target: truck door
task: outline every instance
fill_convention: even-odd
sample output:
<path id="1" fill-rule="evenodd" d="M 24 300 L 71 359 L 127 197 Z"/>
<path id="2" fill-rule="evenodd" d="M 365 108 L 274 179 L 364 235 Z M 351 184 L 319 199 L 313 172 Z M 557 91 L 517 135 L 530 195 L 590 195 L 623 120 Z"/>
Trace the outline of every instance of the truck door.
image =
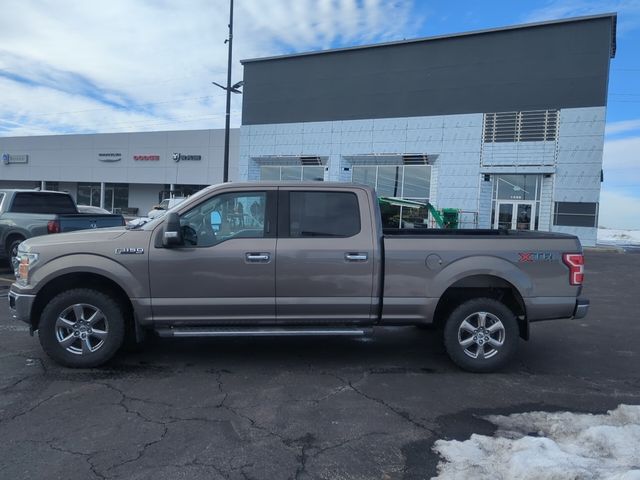
<path id="1" fill-rule="evenodd" d="M 278 237 L 276 263 L 276 310 L 278 322 L 294 324 L 307 323 L 316 324 L 320 322 L 336 324 L 358 323 L 362 324 L 371 323 L 374 268 L 374 237 L 368 198 L 364 190 L 335 187 L 324 190 L 290 187 L 279 190 Z"/>
<path id="2" fill-rule="evenodd" d="M 183 245 L 167 248 L 155 246 L 151 248 L 149 269 L 153 316 L 156 324 L 180 322 L 191 325 L 252 323 L 275 320 L 275 277 L 276 231 L 275 212 L 277 197 L 275 188 L 248 188 L 225 192 L 221 192 L 202 201 L 180 215 L 180 223 L 184 241 Z"/>

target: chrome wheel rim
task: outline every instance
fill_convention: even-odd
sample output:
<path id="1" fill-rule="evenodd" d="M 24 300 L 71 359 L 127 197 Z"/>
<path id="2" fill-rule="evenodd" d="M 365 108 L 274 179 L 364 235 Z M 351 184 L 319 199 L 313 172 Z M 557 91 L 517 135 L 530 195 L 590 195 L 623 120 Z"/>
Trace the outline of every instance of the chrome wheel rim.
<path id="1" fill-rule="evenodd" d="M 16 271 L 18 267 L 19 263 L 18 254 L 18 250 L 19 244 L 15 244 L 11 249 L 10 255 L 11 259 L 11 263 L 14 271 Z"/>
<path id="2" fill-rule="evenodd" d="M 56 325 L 55 329 L 57 342 L 67 351 L 73 354 L 80 355 L 84 355 L 96 352 L 103 346 L 108 334 L 108 322 L 106 317 L 100 309 L 92 305 L 81 303 L 72 305 L 63 310 L 56 320 Z"/>
<path id="3" fill-rule="evenodd" d="M 496 355 L 504 344 L 505 338 L 505 330 L 504 326 L 498 317 L 488 312 L 475 312 L 464 319 L 458 330 L 458 341 L 464 352 L 468 356 L 474 359 L 483 359 L 490 358 Z"/>

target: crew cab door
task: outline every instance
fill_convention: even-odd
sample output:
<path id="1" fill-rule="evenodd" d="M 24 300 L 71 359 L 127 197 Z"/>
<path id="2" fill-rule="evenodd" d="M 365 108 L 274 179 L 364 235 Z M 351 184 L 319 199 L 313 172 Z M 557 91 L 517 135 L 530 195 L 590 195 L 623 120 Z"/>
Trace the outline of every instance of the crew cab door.
<path id="1" fill-rule="evenodd" d="M 277 318 L 279 323 L 332 323 L 336 324 L 357 323 L 363 324 L 370 323 L 372 317 L 374 266 L 374 238 L 368 199 L 365 190 L 341 188 L 312 189 L 301 187 L 288 187 L 279 190 L 278 235 L 276 262 L 276 294 Z"/>
<path id="2" fill-rule="evenodd" d="M 184 244 L 168 248 L 157 242 L 151 249 L 149 266 L 151 299 L 154 322 L 158 325 L 178 322 L 195 325 L 252 323 L 275 320 L 275 279 L 276 229 L 275 214 L 277 189 L 273 188 L 236 188 L 218 192 L 180 213 L 180 223 Z M 158 235 L 162 236 L 163 228 L 158 227 Z"/>

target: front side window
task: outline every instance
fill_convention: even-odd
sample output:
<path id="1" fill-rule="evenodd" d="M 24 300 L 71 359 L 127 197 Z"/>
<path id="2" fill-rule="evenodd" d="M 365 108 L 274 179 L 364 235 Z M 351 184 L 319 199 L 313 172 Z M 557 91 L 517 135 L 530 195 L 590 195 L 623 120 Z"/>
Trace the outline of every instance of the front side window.
<path id="1" fill-rule="evenodd" d="M 289 236 L 295 238 L 308 237 L 351 237 L 360 232 L 360 215 L 357 197 L 354 193 L 348 192 L 290 192 L 289 203 L 290 214 L 289 223 Z"/>
<path id="2" fill-rule="evenodd" d="M 215 196 L 205 201 L 182 215 L 180 221 L 185 246 L 209 247 L 233 238 L 261 238 L 265 236 L 266 192 L 234 192 Z"/>

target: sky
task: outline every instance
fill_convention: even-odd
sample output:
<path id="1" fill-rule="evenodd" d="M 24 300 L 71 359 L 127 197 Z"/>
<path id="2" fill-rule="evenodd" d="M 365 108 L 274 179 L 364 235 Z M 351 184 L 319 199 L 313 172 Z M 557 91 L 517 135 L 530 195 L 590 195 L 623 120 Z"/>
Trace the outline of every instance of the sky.
<path id="1" fill-rule="evenodd" d="M 0 0 L 0 136 L 15 136 L 75 133 L 120 132 L 219 128 L 224 127 L 225 93 L 210 82 L 226 83 L 228 0 Z M 640 0 L 558 0 L 536 1 L 488 0 L 481 2 L 470 0 L 235 0 L 233 83 L 242 79 L 241 59 L 398 40 L 609 12 L 618 12 L 617 53 L 611 63 L 604 159 L 604 177 L 600 209 L 600 225 L 612 228 L 640 228 Z M 232 106 L 232 126 L 240 125 L 241 95 L 234 95 Z"/>

